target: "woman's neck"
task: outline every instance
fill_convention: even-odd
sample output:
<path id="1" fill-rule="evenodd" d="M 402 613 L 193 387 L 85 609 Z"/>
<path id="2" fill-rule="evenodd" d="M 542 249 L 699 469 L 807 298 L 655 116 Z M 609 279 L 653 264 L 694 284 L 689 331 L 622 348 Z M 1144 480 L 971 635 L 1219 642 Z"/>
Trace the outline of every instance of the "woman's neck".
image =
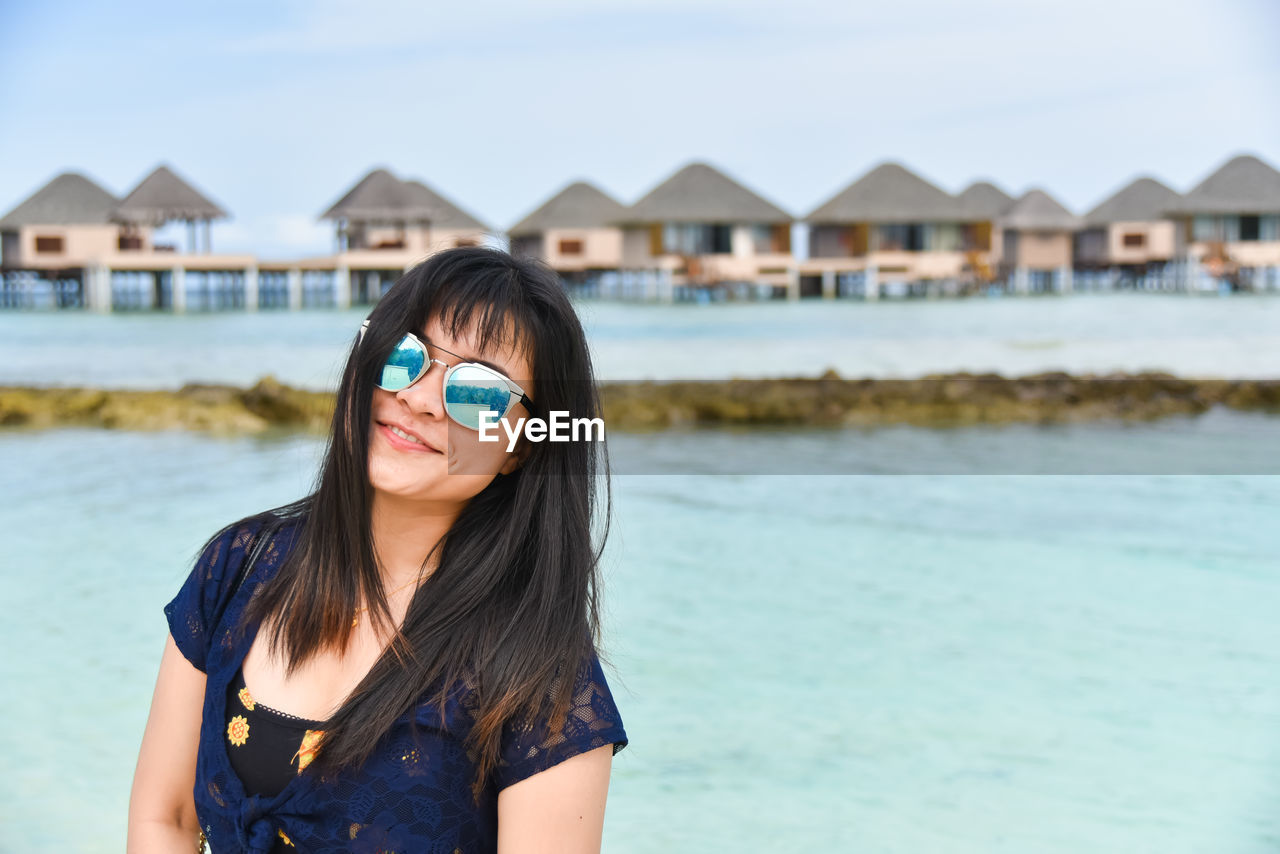
<path id="1" fill-rule="evenodd" d="M 433 556 L 427 572 L 423 572 L 423 565 L 435 544 L 445 535 L 461 511 L 461 507 L 452 504 L 444 506 L 399 500 L 374 493 L 371 513 L 371 531 L 374 548 L 381 567 L 385 589 L 391 590 L 411 582 L 420 575 L 427 575 L 438 562 L 438 554 Z"/>

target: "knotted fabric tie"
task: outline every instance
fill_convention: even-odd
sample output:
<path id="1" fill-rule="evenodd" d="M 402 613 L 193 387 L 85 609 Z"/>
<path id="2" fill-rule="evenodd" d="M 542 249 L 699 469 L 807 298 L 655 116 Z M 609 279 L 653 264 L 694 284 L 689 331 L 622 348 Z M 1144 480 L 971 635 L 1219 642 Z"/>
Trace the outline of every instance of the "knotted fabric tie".
<path id="1" fill-rule="evenodd" d="M 236 825 L 238 841 L 247 854 L 269 854 L 276 837 L 278 826 L 273 817 L 262 813 L 259 798 L 249 797 L 243 801 Z"/>

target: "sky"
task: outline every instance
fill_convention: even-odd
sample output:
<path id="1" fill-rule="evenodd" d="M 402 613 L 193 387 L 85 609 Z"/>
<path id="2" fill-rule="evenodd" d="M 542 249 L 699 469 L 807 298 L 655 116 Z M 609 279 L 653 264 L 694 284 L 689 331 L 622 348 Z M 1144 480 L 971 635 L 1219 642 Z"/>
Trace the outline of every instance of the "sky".
<path id="1" fill-rule="evenodd" d="M 876 164 L 893 159 L 952 193 L 976 179 L 991 179 L 1013 195 L 1040 186 L 1079 214 L 1144 173 L 1185 192 L 1236 153 L 1252 153 L 1280 168 L 1280 4 L 1271 0 L 965 0 L 726 2 L 707 0 L 446 4 L 393 0 L 309 0 L 205 4 L 66 2 L 0 3 L 0 213 L 9 210 L 61 171 L 80 171 L 121 196 L 160 163 L 168 164 L 233 215 L 213 228 L 214 250 L 283 258 L 332 251 L 334 229 L 317 216 L 377 165 L 423 181 L 499 231 L 509 227 L 568 183 L 583 178 L 629 204 L 689 161 L 707 161 L 800 218 Z"/>

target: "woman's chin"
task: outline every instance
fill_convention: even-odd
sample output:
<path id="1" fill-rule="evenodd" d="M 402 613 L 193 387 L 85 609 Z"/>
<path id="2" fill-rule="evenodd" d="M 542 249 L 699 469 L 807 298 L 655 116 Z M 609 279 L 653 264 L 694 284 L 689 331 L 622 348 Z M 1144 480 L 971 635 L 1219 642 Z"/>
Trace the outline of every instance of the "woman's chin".
<path id="1" fill-rule="evenodd" d="M 372 489 L 376 492 L 403 497 L 415 497 L 430 498 L 432 493 L 441 492 L 447 472 L 444 457 L 437 455 L 430 463 L 411 467 L 397 465 L 376 459 L 371 460 L 369 470 L 369 479 Z"/>

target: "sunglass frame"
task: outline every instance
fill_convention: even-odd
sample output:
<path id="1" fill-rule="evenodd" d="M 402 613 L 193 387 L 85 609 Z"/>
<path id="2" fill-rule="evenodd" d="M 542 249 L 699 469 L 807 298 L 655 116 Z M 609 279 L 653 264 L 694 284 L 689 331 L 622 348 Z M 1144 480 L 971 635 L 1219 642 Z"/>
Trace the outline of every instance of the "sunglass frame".
<path id="1" fill-rule="evenodd" d="M 442 380 L 442 400 L 450 378 L 459 369 L 465 367 L 477 368 L 492 376 L 505 385 L 510 395 L 505 409 L 498 415 L 499 419 L 504 418 L 516 401 L 521 403 L 532 416 L 534 409 L 532 400 L 518 384 L 500 372 L 484 364 L 468 361 L 462 361 L 452 365 L 430 356 L 426 343 L 413 332 L 407 332 L 392 351 L 400 347 L 405 339 L 411 339 L 421 351 L 424 359 L 423 365 L 418 374 L 407 383 L 399 388 L 388 388 L 375 380 L 376 387 L 394 393 L 409 388 L 428 374 L 433 363 L 441 365 L 445 370 Z M 479 427 L 464 423 L 449 413 L 447 403 L 444 408 L 451 420 L 465 428 L 478 431 Z M 369 327 L 369 320 L 364 320 L 360 330 L 360 341 Z"/>

